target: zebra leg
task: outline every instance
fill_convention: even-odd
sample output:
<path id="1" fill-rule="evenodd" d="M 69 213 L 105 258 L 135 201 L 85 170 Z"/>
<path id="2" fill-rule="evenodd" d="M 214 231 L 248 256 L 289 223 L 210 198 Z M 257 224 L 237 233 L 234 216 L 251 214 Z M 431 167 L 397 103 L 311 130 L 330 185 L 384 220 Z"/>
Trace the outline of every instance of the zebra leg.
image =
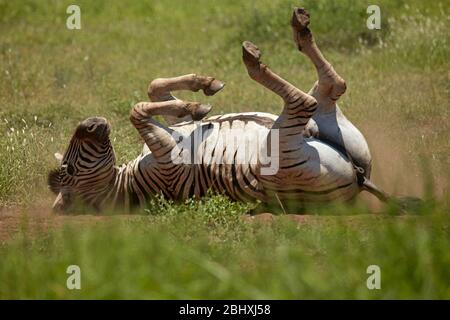
<path id="1" fill-rule="evenodd" d="M 188 115 L 194 120 L 200 120 L 205 117 L 207 113 L 211 110 L 211 106 L 202 104 L 195 102 L 185 102 L 179 99 L 159 102 L 141 102 L 136 104 L 132 109 L 130 115 L 130 120 L 136 128 L 157 161 L 164 163 L 171 161 L 171 151 L 175 148 L 177 143 L 172 135 L 173 130 L 164 126 L 153 118 L 153 116 L 161 115 L 162 116 L 170 116 L 176 118 L 184 117 Z"/>
<path id="2" fill-rule="evenodd" d="M 171 78 L 158 78 L 153 80 L 148 87 L 148 95 L 150 100 L 154 102 L 177 100 L 177 98 L 172 95 L 171 91 L 188 90 L 196 92 L 202 90 L 206 96 L 212 96 L 224 87 L 224 83 L 212 77 L 202 76 L 194 74 L 190 74 Z M 164 118 L 169 125 L 172 125 L 180 122 L 193 120 L 192 119 L 189 114 L 183 117 L 175 117 L 168 115 L 163 115 Z"/>
<path id="3" fill-rule="evenodd" d="M 337 101 L 341 95 L 345 93 L 346 89 L 345 81 L 336 72 L 332 66 L 324 57 L 315 42 L 311 32 L 308 27 L 310 20 L 309 12 L 302 8 L 295 8 L 293 14 L 291 24 L 295 41 L 300 51 L 308 57 L 314 64 L 318 74 L 318 81 L 309 93 L 315 97 L 318 103 L 318 109 L 313 119 L 317 125 L 315 136 L 322 140 L 328 141 L 341 148 L 351 159 L 354 164 L 364 170 L 364 176 L 369 178 L 371 170 L 371 157 L 369 148 L 365 139 L 361 132 L 348 120 L 337 105 Z"/>
<path id="4" fill-rule="evenodd" d="M 314 113 L 316 109 L 317 102 L 315 98 L 310 95 L 305 93 L 277 75 L 270 70 L 267 66 L 260 62 L 261 52 L 255 45 L 247 41 L 243 43 L 243 59 L 250 77 L 257 82 L 261 84 L 281 97 L 285 104 L 282 112 L 271 128 L 280 130 L 280 138 L 284 135 L 290 136 L 297 135 L 301 138 L 305 126 Z"/>
<path id="5" fill-rule="evenodd" d="M 344 94 L 346 90 L 346 84 L 343 78 L 338 75 L 331 64 L 325 59 L 320 50 L 316 44 L 311 32 L 308 27 L 310 20 L 309 12 L 302 8 L 295 8 L 293 14 L 291 24 L 293 32 L 294 40 L 299 50 L 308 57 L 313 63 L 317 71 L 319 80 L 311 90 L 310 94 L 316 98 L 319 104 L 319 111 L 322 112 L 332 111 L 336 106 L 336 102 L 340 96 Z"/>
<path id="6" fill-rule="evenodd" d="M 188 90 L 196 92 L 203 89 L 204 94 L 208 96 L 214 95 L 224 87 L 224 83 L 212 77 L 202 76 L 194 74 L 189 74 L 171 78 L 158 78 L 153 80 L 148 87 L 148 95 L 151 101 L 164 101 L 177 99 L 171 95 L 171 91 Z"/>

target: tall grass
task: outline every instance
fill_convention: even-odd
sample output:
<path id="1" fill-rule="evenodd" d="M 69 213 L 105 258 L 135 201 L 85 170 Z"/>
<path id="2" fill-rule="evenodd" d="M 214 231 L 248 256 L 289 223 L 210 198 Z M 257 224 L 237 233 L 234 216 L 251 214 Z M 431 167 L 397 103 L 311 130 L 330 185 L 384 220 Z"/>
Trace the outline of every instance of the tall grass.
<path id="1" fill-rule="evenodd" d="M 35 238 L 27 237 L 26 220 L 23 235 L 7 246 L 0 248 L 0 298 L 54 298 L 219 299 L 311 299 L 318 298 L 399 299 L 450 298 L 449 215 L 404 216 L 400 219 L 394 217 L 365 215 L 321 217 L 310 216 L 308 221 L 299 225 L 284 218 L 273 224 L 251 224 L 242 221 L 239 216 L 249 209 L 241 204 L 232 204 L 221 196 L 211 196 L 199 202 L 188 201 L 184 204 L 174 205 L 161 200 L 154 204 L 153 213 L 120 221 L 117 217 L 107 224 L 88 227 L 70 227 Z M 81 269 L 81 290 L 68 290 L 66 286 L 68 265 L 78 265 Z M 367 269 L 369 265 L 379 265 L 381 272 L 381 290 L 368 290 L 366 283 L 368 278 Z M 346 208 L 348 214 L 354 213 L 351 208 Z"/>

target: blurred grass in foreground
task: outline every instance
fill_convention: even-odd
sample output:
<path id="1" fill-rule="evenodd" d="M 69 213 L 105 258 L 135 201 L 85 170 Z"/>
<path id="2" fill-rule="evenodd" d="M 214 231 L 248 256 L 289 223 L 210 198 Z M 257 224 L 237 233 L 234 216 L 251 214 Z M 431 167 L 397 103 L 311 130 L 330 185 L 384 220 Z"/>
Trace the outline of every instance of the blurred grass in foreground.
<path id="1" fill-rule="evenodd" d="M 149 214 L 124 220 L 113 216 L 110 222 L 98 226 L 82 227 L 68 226 L 62 230 L 31 238 L 27 236 L 26 221 L 22 235 L 8 245 L 0 248 L 0 298 L 39 298 L 206 299 L 340 299 L 345 298 L 368 299 L 450 299 L 450 256 L 449 215 L 424 210 L 428 214 L 411 216 L 355 215 L 351 208 L 346 207 L 346 215 L 330 216 L 307 216 L 301 225 L 284 218 L 272 224 L 250 224 L 239 219 L 249 208 L 241 204 L 232 204 L 221 196 L 211 196 L 199 202 L 189 201 L 180 205 L 174 205 L 162 200 L 156 201 Z M 66 267 L 76 264 L 81 268 L 81 291 L 66 289 Z M 378 265 L 381 269 L 381 290 L 368 290 L 366 286 L 367 275 L 366 270 L 369 265 Z"/>

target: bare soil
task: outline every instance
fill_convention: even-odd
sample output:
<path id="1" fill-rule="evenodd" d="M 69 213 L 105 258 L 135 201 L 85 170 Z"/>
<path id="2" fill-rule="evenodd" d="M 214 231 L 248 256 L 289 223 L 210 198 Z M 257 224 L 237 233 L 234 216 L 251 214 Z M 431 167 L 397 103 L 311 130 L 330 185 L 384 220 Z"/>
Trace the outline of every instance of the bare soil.
<path id="1" fill-rule="evenodd" d="M 111 216 L 87 214 L 83 215 L 62 215 L 56 214 L 46 208 L 27 209 L 9 209 L 0 210 L 0 244 L 4 243 L 14 238 L 17 233 L 22 230 L 26 230 L 27 235 L 32 236 L 44 232 L 48 232 L 60 228 L 64 225 L 80 226 L 80 227 L 88 225 L 104 224 L 110 221 L 120 219 L 135 219 L 141 216 L 136 215 L 117 215 Z"/>
<path id="2" fill-rule="evenodd" d="M 66 225 L 77 227 L 104 225 L 118 220 L 125 221 L 129 221 L 141 219 L 142 215 L 125 214 L 107 215 L 88 214 L 74 215 L 65 215 L 57 214 L 44 207 L 29 209 L 0 209 L 0 244 L 4 244 L 13 239 L 20 231 L 24 231 L 27 236 L 32 237 L 59 229 Z M 301 215 L 296 214 L 282 215 L 274 215 L 270 213 L 263 213 L 255 215 L 245 215 L 241 218 L 248 223 L 269 225 L 283 221 L 287 221 L 295 223 L 299 225 L 307 225 L 327 223 L 331 219 L 342 218 L 347 225 L 351 225 L 369 216 L 375 220 L 381 220 L 385 218 L 393 218 L 385 215 L 375 214 L 365 214 L 341 217 L 333 216 Z M 407 216 L 403 216 L 395 218 L 407 218 Z"/>

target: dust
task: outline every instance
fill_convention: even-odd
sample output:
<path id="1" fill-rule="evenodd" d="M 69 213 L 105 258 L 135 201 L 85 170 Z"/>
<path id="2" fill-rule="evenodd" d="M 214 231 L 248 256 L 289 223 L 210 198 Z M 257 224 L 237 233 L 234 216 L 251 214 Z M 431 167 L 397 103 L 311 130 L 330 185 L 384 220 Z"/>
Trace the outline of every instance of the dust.
<path id="1" fill-rule="evenodd" d="M 400 131 L 391 127 L 387 129 L 381 124 L 370 123 L 360 126 L 362 131 L 368 142 L 372 157 L 372 167 L 371 180 L 380 188 L 389 194 L 396 196 L 409 196 L 423 198 L 425 191 L 425 178 L 423 168 L 419 158 L 419 152 L 413 149 L 402 142 L 402 137 L 411 136 L 417 136 L 417 133 Z M 433 159 L 429 159 L 430 169 L 433 175 L 434 195 L 437 199 L 441 199 L 444 195 L 446 183 L 446 175 L 440 175 L 436 168 L 440 166 L 436 163 L 433 163 Z M 372 210 L 380 210 L 382 206 L 381 202 L 369 193 L 363 192 L 360 197 Z"/>

